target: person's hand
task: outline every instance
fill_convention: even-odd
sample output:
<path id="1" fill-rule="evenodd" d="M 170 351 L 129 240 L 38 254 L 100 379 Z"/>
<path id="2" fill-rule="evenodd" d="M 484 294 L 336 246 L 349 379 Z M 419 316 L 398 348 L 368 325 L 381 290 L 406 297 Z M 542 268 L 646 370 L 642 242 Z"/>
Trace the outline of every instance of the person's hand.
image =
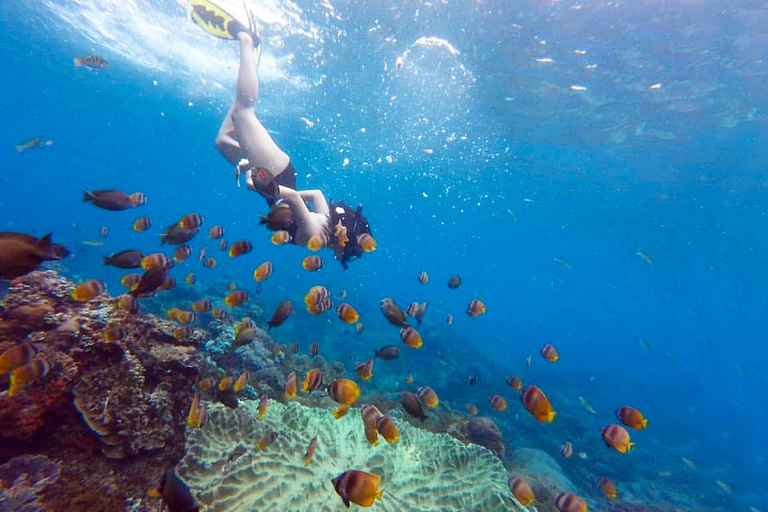
<path id="1" fill-rule="evenodd" d="M 249 169 L 245 172 L 245 180 L 247 188 L 253 191 L 257 191 L 256 187 L 254 186 L 253 179 L 252 171 L 253 170 Z M 239 178 L 238 180 L 238 187 L 239 185 Z"/>
<path id="2" fill-rule="evenodd" d="M 245 158 L 241 158 L 235 167 L 235 174 L 237 186 L 240 187 L 240 175 L 244 173 L 246 174 L 246 182 L 249 183 L 247 178 L 249 171 L 250 164 L 249 160 Z M 251 181 L 251 185 L 249 188 L 253 189 L 252 184 L 252 179 Z"/>

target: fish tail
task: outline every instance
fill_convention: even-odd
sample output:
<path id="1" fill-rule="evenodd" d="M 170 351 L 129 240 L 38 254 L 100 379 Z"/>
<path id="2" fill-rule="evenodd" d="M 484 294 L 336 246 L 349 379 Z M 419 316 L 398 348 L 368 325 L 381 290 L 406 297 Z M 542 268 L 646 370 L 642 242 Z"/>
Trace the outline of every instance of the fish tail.
<path id="1" fill-rule="evenodd" d="M 78 57 L 76 58 L 74 58 L 74 66 L 77 67 L 82 67 L 83 65 L 83 59 Z"/>
<path id="2" fill-rule="evenodd" d="M 83 191 L 83 197 L 82 201 L 90 201 L 94 199 L 95 199 L 95 197 L 91 192 L 87 191 Z"/>
<path id="3" fill-rule="evenodd" d="M 377 489 L 376 493 L 376 497 L 377 499 L 381 499 L 384 491 L 382 490 L 384 489 Z"/>

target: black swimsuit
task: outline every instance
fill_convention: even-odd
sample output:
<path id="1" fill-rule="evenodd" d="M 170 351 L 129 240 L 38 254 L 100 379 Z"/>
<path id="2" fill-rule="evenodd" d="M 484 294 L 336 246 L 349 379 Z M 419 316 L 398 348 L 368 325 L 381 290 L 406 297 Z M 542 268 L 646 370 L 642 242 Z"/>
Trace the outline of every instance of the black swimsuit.
<path id="1" fill-rule="evenodd" d="M 287 165 L 284 170 L 274 177 L 274 182 L 278 185 L 290 188 L 296 190 L 297 183 L 296 180 L 296 171 L 291 161 Z M 277 201 L 277 197 L 270 197 L 262 193 L 271 209 Z"/>

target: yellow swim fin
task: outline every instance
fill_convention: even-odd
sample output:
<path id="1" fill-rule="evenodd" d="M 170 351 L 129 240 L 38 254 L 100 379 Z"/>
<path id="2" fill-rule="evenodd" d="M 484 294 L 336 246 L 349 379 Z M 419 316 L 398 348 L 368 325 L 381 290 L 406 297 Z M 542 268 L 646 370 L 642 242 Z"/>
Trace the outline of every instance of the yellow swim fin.
<path id="1" fill-rule="evenodd" d="M 237 32 L 244 31 L 255 37 L 254 42 L 258 46 L 258 33 L 251 15 L 244 2 L 239 8 L 235 7 L 226 9 L 216 2 L 209 0 L 188 0 L 192 9 L 191 14 L 192 21 L 205 31 L 217 37 L 225 39 L 236 39 Z"/>

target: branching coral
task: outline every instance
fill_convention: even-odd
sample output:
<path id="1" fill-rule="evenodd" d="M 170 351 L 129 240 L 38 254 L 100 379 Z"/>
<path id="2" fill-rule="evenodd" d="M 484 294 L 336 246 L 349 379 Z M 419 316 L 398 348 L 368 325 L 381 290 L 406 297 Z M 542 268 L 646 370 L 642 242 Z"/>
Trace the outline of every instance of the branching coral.
<path id="1" fill-rule="evenodd" d="M 461 510 L 524 510 L 512 502 L 506 483 L 506 472 L 500 461 L 484 448 L 474 445 L 465 445 L 448 435 L 430 433 L 408 424 L 396 412 L 394 418 L 400 429 L 400 443 L 371 446 L 366 439 L 359 409 L 354 409 L 347 415 L 336 421 L 328 410 L 306 407 L 294 402 L 284 405 L 271 400 L 269 412 L 261 423 L 256 418 L 257 402 L 244 401 L 237 412 L 213 405 L 209 411 L 209 422 L 204 428 L 191 430 L 187 437 L 188 453 L 179 465 L 178 472 L 209 511 L 286 510 L 339 510 L 341 503 L 332 486 L 331 479 L 349 469 L 360 469 L 381 475 L 384 495 L 376 504 L 377 510 L 392 511 Z M 256 450 L 256 443 L 267 428 L 278 433 L 277 440 L 264 451 Z M 304 454 L 313 436 L 318 436 L 317 451 L 310 465 L 303 466 Z"/>

